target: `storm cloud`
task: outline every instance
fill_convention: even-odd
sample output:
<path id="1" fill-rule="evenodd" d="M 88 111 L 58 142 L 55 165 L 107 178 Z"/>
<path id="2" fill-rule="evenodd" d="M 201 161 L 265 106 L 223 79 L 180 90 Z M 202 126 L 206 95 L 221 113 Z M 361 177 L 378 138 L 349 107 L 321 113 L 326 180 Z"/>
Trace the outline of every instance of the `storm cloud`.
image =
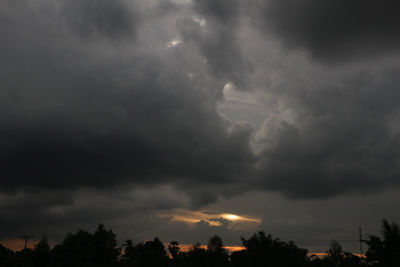
<path id="1" fill-rule="evenodd" d="M 383 4 L 372 0 L 340 1 L 331 0 L 322 2 L 317 0 L 296 1 L 290 0 L 282 1 L 263 1 L 257 2 L 256 8 L 259 12 L 255 23 L 264 31 L 274 33 L 282 40 L 286 47 L 305 49 L 317 59 L 330 62 L 345 61 L 349 59 L 368 57 L 376 58 L 377 56 L 390 55 L 392 51 L 400 52 L 398 48 L 400 43 L 399 32 L 400 19 L 396 11 L 400 6 L 397 1 L 387 1 Z"/>
<path id="2" fill-rule="evenodd" d="M 32 19 L 42 19 L 32 15 L 24 21 L 19 21 L 19 16 L 8 17 L 10 27 L 19 24 L 24 31 L 9 31 L 1 50 L 4 55 L 2 90 L 2 137 L 3 147 L 1 155 L 4 178 L 2 186 L 49 186 L 58 187 L 87 185 L 100 187 L 124 182 L 143 183 L 165 183 L 177 180 L 208 180 L 221 182 L 233 176 L 251 158 L 250 151 L 245 144 L 249 132 L 243 131 L 226 132 L 224 120 L 216 113 L 215 104 L 218 94 L 213 92 L 217 83 L 195 83 L 182 68 L 188 63 L 167 54 L 163 58 L 143 52 L 133 43 L 126 47 L 99 41 L 95 43 L 85 39 L 75 40 L 75 27 L 71 33 L 68 27 L 54 38 L 41 23 L 31 23 Z M 111 12 L 108 8 L 99 5 L 100 10 L 90 10 L 100 17 L 87 22 L 83 27 L 109 36 L 102 21 L 108 19 L 101 16 L 104 8 Z M 122 21 L 110 22 L 109 26 L 120 28 Z M 30 34 L 35 31 L 43 36 L 36 36 L 32 41 Z M 125 51 L 111 51 L 109 55 L 104 49 L 120 49 Z M 135 27 L 126 19 L 126 29 Z M 120 13 L 105 15 L 120 18 Z M 167 63 L 173 63 L 176 67 L 170 68 Z M 92 1 L 88 1 L 91 5 L 98 6 Z"/>
<path id="3" fill-rule="evenodd" d="M 272 116 L 264 122 L 256 137 L 256 143 L 260 148 L 258 167 L 263 174 L 263 182 L 267 188 L 275 188 L 293 197 L 312 197 L 320 198 L 355 192 L 374 191 L 382 187 L 399 186 L 397 177 L 400 173 L 399 164 L 399 146 L 398 121 L 399 109 L 397 103 L 393 100 L 398 98 L 398 85 L 400 81 L 397 77 L 398 68 L 374 73 L 355 73 L 348 77 L 329 77 L 338 80 L 329 85 L 322 85 L 311 93 L 308 83 L 299 86 L 301 81 L 297 82 L 296 92 L 291 92 L 290 98 L 296 95 L 295 99 L 285 100 L 292 102 L 283 104 L 286 115 L 282 113 Z"/>
<path id="4" fill-rule="evenodd" d="M 330 203 L 333 214 L 341 212 L 333 207 L 352 198 L 360 199 L 359 208 L 366 194 L 374 195 L 378 207 L 384 207 L 387 200 L 383 196 L 389 189 L 395 200 L 399 187 L 400 128 L 398 103 L 399 93 L 399 19 L 395 12 L 398 5 L 393 1 L 378 3 L 374 1 L 249 1 L 246 5 L 239 1 L 150 1 L 140 0 L 96 1 L 5 1 L 0 4 L 0 137 L 0 217 L 5 218 L 1 223 L 0 239 L 27 230 L 38 233 L 49 231 L 59 240 L 58 228 L 67 231 L 107 221 L 120 233 L 146 239 L 159 230 L 161 237 L 172 238 L 167 232 L 182 230 L 179 236 L 187 242 L 204 237 L 205 232 L 220 232 L 232 243 L 234 235 L 250 234 L 250 230 L 241 232 L 226 221 L 215 227 L 203 221 L 191 226 L 157 215 L 178 209 L 211 210 L 216 213 L 234 212 L 260 218 L 262 226 L 278 231 L 295 224 L 289 216 L 275 210 L 291 210 L 300 232 L 311 232 L 324 218 L 322 203 Z M 255 202 L 279 206 L 267 208 L 276 218 L 272 219 L 259 208 L 254 208 Z M 340 231 L 333 222 L 319 228 L 319 233 Z M 310 237 L 308 245 L 322 245 L 318 237 Z M 291 205 L 304 209 L 305 215 L 296 213 Z M 315 214 L 307 205 L 318 209 Z M 310 219 L 302 222 L 303 215 Z"/>

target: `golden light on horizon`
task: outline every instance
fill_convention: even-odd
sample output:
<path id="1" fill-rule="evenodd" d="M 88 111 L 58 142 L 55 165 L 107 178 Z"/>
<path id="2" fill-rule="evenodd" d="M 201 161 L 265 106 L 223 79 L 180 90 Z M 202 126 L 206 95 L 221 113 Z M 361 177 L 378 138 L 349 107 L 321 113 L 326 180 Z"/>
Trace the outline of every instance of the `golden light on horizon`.
<path id="1" fill-rule="evenodd" d="M 245 249 L 245 247 L 240 245 L 229 245 L 222 247 L 229 253 L 230 253 L 243 250 Z M 193 244 L 183 243 L 179 243 L 179 247 L 181 252 L 187 252 L 192 250 L 193 248 Z M 201 244 L 199 248 L 207 250 L 207 246 L 206 244 Z M 169 243 L 164 243 L 164 247 L 168 247 Z"/>
<path id="2" fill-rule="evenodd" d="M 14 251 L 22 251 L 20 250 L 24 249 L 24 240 L 20 238 L 8 238 L 4 239 L 1 239 L 0 242 L 1 245 L 5 246 L 5 247 Z M 27 248 L 33 249 L 36 244 L 39 241 L 35 240 L 29 240 L 29 241 L 27 244 Z"/>

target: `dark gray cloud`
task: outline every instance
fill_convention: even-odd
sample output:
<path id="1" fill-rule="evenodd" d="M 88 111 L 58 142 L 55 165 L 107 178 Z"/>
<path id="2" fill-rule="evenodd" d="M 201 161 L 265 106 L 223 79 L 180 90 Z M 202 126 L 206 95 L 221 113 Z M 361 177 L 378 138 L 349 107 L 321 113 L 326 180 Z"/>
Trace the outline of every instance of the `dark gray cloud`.
<path id="1" fill-rule="evenodd" d="M 331 76 L 337 81 L 328 85 L 320 84 L 308 92 L 309 84 L 293 78 L 282 70 L 288 81 L 276 87 L 265 88 L 276 100 L 291 106 L 285 107 L 300 116 L 290 121 L 279 114 L 275 117 L 268 114 L 254 142 L 262 150 L 254 156 L 249 145 L 253 129 L 226 120 L 216 111 L 216 103 L 222 99 L 222 89 L 228 80 L 239 86 L 247 83 L 250 68 L 241 52 L 241 46 L 247 47 L 237 36 L 242 10 L 238 2 L 195 2 L 191 15 L 177 16 L 176 32 L 182 35 L 184 43 L 177 48 L 156 48 L 144 45 L 135 28 L 144 14 L 130 17 L 136 4 L 120 1 L 104 2 L 88 1 L 79 3 L 54 5 L 36 1 L 31 5 L 3 4 L 2 19 L 4 41 L 0 46 L 3 62 L 1 69 L 1 114 L 0 118 L 2 147 L 0 158 L 4 166 L 1 184 L 4 192 L 23 187 L 69 188 L 76 189 L 85 186 L 102 188 L 124 184 L 156 185 L 173 183 L 182 190 L 189 190 L 195 207 L 217 200 L 218 193 L 234 195 L 243 184 L 243 190 L 262 185 L 267 190 L 277 190 L 293 197 L 310 197 L 317 198 L 396 185 L 398 142 L 396 131 L 392 129 L 398 112 L 396 101 L 398 68 L 384 69 L 379 72 Z M 103 35 L 116 41 L 111 43 L 106 40 L 91 41 L 79 38 L 70 30 L 71 24 L 84 19 L 85 23 L 79 27 L 87 32 L 83 36 Z M 113 34 L 135 36 L 130 43 L 118 42 Z M 64 14 L 63 18 L 48 25 L 58 14 Z M 291 84 L 297 84 L 296 90 L 290 90 Z M 208 64 L 203 64 L 202 55 L 207 59 Z M 38 16 L 44 12 L 47 16 Z"/>
<path id="2" fill-rule="evenodd" d="M 137 19 L 132 5 L 134 5 L 135 1 L 130 1 L 118 0 L 114 1 L 108 0 L 104 1 L 94 0 L 86 0 L 82 1 L 73 1 L 66 3 L 63 7 L 67 22 L 71 29 L 82 37 L 88 37 L 103 36 L 113 40 L 126 36 L 134 37 Z"/>
<path id="3" fill-rule="evenodd" d="M 199 90 L 200 84 L 194 84 L 186 72 L 181 71 L 178 59 L 176 68 L 167 68 L 165 60 L 153 55 L 132 53 L 127 60 L 124 53 L 112 53 L 110 60 L 102 49 L 114 49 L 114 47 L 98 48 L 89 41 L 75 45 L 73 36 L 68 31 L 59 33 L 56 40 L 48 36 L 47 28 L 40 23 L 31 23 L 31 16 L 22 21 L 14 14 L 10 14 L 8 27 L 21 26 L 20 30 L 7 32 L 1 50 L 3 60 L 1 89 L 2 93 L 1 137 L 3 145 L 0 157 L 4 167 L 2 186 L 77 187 L 84 185 L 98 187 L 128 183 L 167 183 L 180 180 L 189 184 L 194 179 L 200 182 L 221 182 L 233 178 L 251 158 L 250 149 L 245 145 L 249 132 L 227 133 L 225 123 L 216 112 L 214 96 Z M 100 16 L 100 22 L 93 18 L 93 25 L 99 33 L 114 34 L 114 30 L 101 28 L 103 19 L 113 27 L 119 28 L 119 13 L 90 1 L 86 11 Z M 118 21 L 101 17 L 105 8 L 109 13 L 105 13 Z M 32 28 L 39 36 L 31 37 Z M 84 18 L 92 19 L 87 13 Z M 23 45 L 30 42 L 29 48 Z"/>
<path id="4" fill-rule="evenodd" d="M 59 1 L 35 0 L 22 2 L 8 1 L 0 3 L 0 57 L 2 61 L 0 69 L 0 218 L 1 238 L 27 232 L 47 232 L 59 240 L 65 232 L 82 227 L 93 227 L 99 222 L 110 223 L 123 238 L 149 239 L 157 235 L 170 239 L 172 233 L 182 230 L 177 238 L 187 242 L 208 236 L 208 232 L 220 233 L 232 242 L 245 232 L 236 231 L 224 220 L 220 228 L 203 222 L 192 227 L 156 216 L 157 212 L 178 209 L 199 209 L 215 204 L 214 210 L 263 217 L 262 227 L 291 239 L 283 230 L 293 225 L 295 238 L 313 231 L 324 219 L 350 216 L 351 208 L 346 215 L 334 203 L 344 206 L 349 196 L 374 192 L 379 211 L 389 200 L 381 196 L 390 188 L 397 192 L 399 185 L 399 109 L 397 103 L 400 70 L 396 61 L 398 18 L 391 12 L 397 4 L 390 1 L 384 6 L 367 1 L 318 3 L 314 1 L 253 2 L 247 7 L 239 1 L 174 1 L 170 3 L 153 1 Z M 332 69 L 316 64 L 298 51 L 306 50 L 322 61 L 348 62 L 341 68 Z M 336 228 L 332 224 L 318 228 L 318 235 L 342 230 L 358 220 L 352 217 L 346 225 Z M 321 245 L 319 236 L 302 239 L 309 245 Z M 278 38 L 291 48 L 301 48 L 290 54 L 280 47 Z M 290 199 L 284 200 L 265 197 L 271 190 Z M 331 203 L 332 214 L 324 214 L 324 207 L 316 202 Z M 393 60 L 377 56 L 391 53 Z M 221 204 L 221 198 L 227 199 L 231 206 Z M 319 208 L 315 212 L 307 206 Z"/>
<path id="5" fill-rule="evenodd" d="M 0 239 L 9 238 L 14 239 L 23 234 L 34 234 L 37 239 L 44 234 L 50 234 L 53 239 L 61 239 L 63 234 L 58 233 L 57 227 L 62 227 L 66 232 L 68 228 L 72 226 L 73 222 L 61 214 L 52 214 L 51 209 L 56 206 L 68 206 L 73 204 L 73 200 L 70 192 L 60 190 L 55 192 L 39 190 L 26 190 L 17 194 L 9 195 L 0 195 L 1 200 L 0 209 L 0 214 L 2 218 L 0 225 L 1 229 L 0 234 Z"/>
<path id="6" fill-rule="evenodd" d="M 198 48 L 210 67 L 210 72 L 218 78 L 225 82 L 232 82 L 238 89 L 245 90 L 251 89 L 248 83 L 248 74 L 253 71 L 251 63 L 242 53 L 241 48 L 236 36 L 238 24 L 241 17 L 241 6 L 239 1 L 219 1 L 194 1 L 194 5 L 195 15 L 198 21 L 188 18 L 179 21 L 178 26 L 181 31 L 181 35 L 186 42 L 192 42 Z"/>
<path id="7" fill-rule="evenodd" d="M 258 23 L 263 30 L 276 33 L 284 42 L 285 46 L 292 48 L 304 48 L 313 54 L 316 58 L 324 61 L 337 62 L 338 60 L 345 61 L 356 58 L 368 58 L 388 54 L 392 51 L 398 51 L 400 40 L 399 36 L 400 20 L 396 11 L 400 6 L 399 2 L 394 0 L 379 2 L 371 0 L 342 1 L 325 1 L 311 0 L 301 1 L 286 0 L 282 1 L 265 1 L 257 2 L 256 6 L 257 12 L 261 10 L 258 16 Z"/>
<path id="8" fill-rule="evenodd" d="M 398 105 L 392 100 L 398 98 L 398 85 L 400 81 L 397 77 L 398 68 L 372 73 L 353 74 L 346 78 L 340 77 L 340 84 L 323 86 L 315 89 L 312 93 L 301 84 L 297 84 L 296 92 L 291 92 L 292 103 L 287 108 L 296 113 L 297 118 L 286 118 L 279 116 L 272 116 L 265 121 L 257 136 L 258 144 L 264 148 L 260 155 L 259 167 L 263 177 L 262 182 L 266 188 L 279 190 L 292 197 L 310 197 L 321 198 L 355 192 L 373 191 L 390 186 L 399 186 L 397 177 L 400 173 L 400 167 L 398 163 L 400 150 L 397 119 L 399 112 Z"/>
<path id="9" fill-rule="evenodd" d="M 237 24 L 241 14 L 241 6 L 240 1 L 235 0 L 231 1 L 227 0 L 218 0 L 214 1 L 210 0 L 200 1 L 202 0 L 195 0 L 194 5 L 197 12 L 206 16 L 212 19 L 214 19 L 224 24 Z"/>

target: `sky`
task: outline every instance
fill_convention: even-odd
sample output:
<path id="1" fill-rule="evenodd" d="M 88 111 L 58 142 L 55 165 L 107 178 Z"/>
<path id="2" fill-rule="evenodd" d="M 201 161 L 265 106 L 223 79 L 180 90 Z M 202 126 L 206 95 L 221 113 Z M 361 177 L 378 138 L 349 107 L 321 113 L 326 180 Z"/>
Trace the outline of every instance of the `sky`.
<path id="1" fill-rule="evenodd" d="M 382 219 L 399 222 L 400 184 L 400 17 L 397 13 L 400 3 L 394 0 L 381 1 L 365 0 L 279 0 L 59 0 L 0 1 L 0 240 L 13 240 L 22 234 L 47 235 L 51 242 L 61 242 L 66 233 L 82 229 L 93 230 L 102 222 L 117 234 L 120 243 L 129 238 L 136 242 L 157 237 L 166 242 L 176 240 L 187 245 L 199 241 L 204 244 L 214 234 L 219 235 L 228 246 L 241 245 L 241 239 L 261 230 L 315 252 L 325 251 L 332 239 L 340 240 L 345 250 L 358 252 L 358 226 L 366 234 L 379 234 Z"/>

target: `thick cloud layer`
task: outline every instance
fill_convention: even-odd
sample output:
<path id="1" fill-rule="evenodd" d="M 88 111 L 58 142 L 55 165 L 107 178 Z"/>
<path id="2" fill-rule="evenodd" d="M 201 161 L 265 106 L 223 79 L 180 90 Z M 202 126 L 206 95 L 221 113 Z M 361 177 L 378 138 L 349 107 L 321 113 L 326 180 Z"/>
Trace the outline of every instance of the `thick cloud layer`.
<path id="1" fill-rule="evenodd" d="M 198 23 L 189 19 L 183 20 L 178 24 L 183 38 L 187 42 L 194 43 L 204 57 L 210 67 L 211 73 L 224 82 L 232 82 L 238 89 L 245 90 L 249 89 L 248 73 L 252 71 L 252 66 L 250 61 L 243 56 L 236 34 L 241 15 L 241 7 L 238 1 L 208 1 L 193 1 L 195 16 L 198 16 Z"/>
<path id="2" fill-rule="evenodd" d="M 250 150 L 246 145 L 248 130 L 227 132 L 224 120 L 215 111 L 215 102 L 218 98 L 218 83 L 191 78 L 188 73 L 204 75 L 189 65 L 200 64 L 194 60 L 187 62 L 172 52 L 161 50 L 152 55 L 133 40 L 127 45 L 110 43 L 106 40 L 98 39 L 99 34 L 111 39 L 115 33 L 132 38 L 134 25 L 119 2 L 112 1 L 97 5 L 94 1 L 79 2 L 79 11 L 70 13 L 68 4 L 50 10 L 53 16 L 65 16 L 66 23 L 55 21 L 63 31 L 53 33 L 47 27 L 48 20 L 35 15 L 41 7 L 40 3 L 32 7 L 18 8 L 7 6 L 15 13 L 6 14 L 4 41 L 0 50 L 3 58 L 2 81 L 1 132 L 3 147 L 0 158 L 4 164 L 2 186 L 27 186 L 78 187 L 84 185 L 98 187 L 128 183 L 167 183 L 181 180 L 186 183 L 209 181 L 220 183 L 236 176 L 251 158 Z M 83 21 L 82 25 L 70 29 L 70 22 Z M 27 17 L 21 20 L 21 12 L 27 12 Z"/>
<path id="3" fill-rule="evenodd" d="M 129 1 L 120 0 L 112 1 L 108 0 L 104 1 L 95 0 L 91 1 L 74 1 L 65 5 L 63 12 L 65 13 L 67 21 L 67 25 L 71 27 L 74 31 L 84 38 L 91 38 L 94 36 L 103 36 L 108 38 L 111 40 L 118 40 L 122 37 L 127 36 L 133 37 L 135 33 L 136 24 L 138 21 L 137 14 L 134 13 L 135 1 Z"/>
<path id="4" fill-rule="evenodd" d="M 357 191 L 374 191 L 379 188 L 390 186 L 399 186 L 397 177 L 400 173 L 399 158 L 400 153 L 398 123 L 399 108 L 395 100 L 399 97 L 398 86 L 400 82 L 396 74 L 400 71 L 396 68 L 389 71 L 381 71 L 374 73 L 353 74 L 349 77 L 340 77 L 340 80 L 325 84 L 311 93 L 309 89 L 313 86 L 302 80 L 297 81 L 296 92 L 290 92 L 290 97 L 296 96 L 295 100 L 282 96 L 281 101 L 292 101 L 284 104 L 281 109 L 292 114 L 286 117 L 282 112 L 266 120 L 257 134 L 256 143 L 261 151 L 259 159 L 258 168 L 263 174 L 263 184 L 268 188 L 275 188 L 292 197 L 327 197 Z M 331 79 L 339 78 L 331 75 Z"/>
<path id="5" fill-rule="evenodd" d="M 298 1 L 292 0 L 285 0 L 281 1 L 262 1 L 256 6 L 260 11 L 258 20 L 260 27 L 267 32 L 272 31 L 283 40 L 286 46 L 292 48 L 304 48 L 309 51 L 317 58 L 321 60 L 334 62 L 351 58 L 374 57 L 389 54 L 393 51 L 397 51 L 400 43 L 400 19 L 397 12 L 400 6 L 398 1 L 390 0 L 383 3 L 372 0 L 360 0 L 352 1 L 338 0 L 321 1 L 315 0 Z"/>
<path id="6" fill-rule="evenodd" d="M 26 228 L 26 221 L 36 233 L 49 229 L 44 222 L 51 222 L 55 228 L 51 232 L 108 221 L 125 234 L 140 228 L 140 238 L 152 238 L 156 231 L 166 232 L 183 227 L 155 213 L 177 209 L 200 209 L 210 205 L 219 212 L 228 212 L 221 199 L 241 198 L 242 205 L 232 204 L 231 210 L 243 213 L 255 203 L 251 195 L 256 191 L 262 195 L 272 191 L 294 202 L 307 199 L 312 207 L 314 199 L 342 203 L 343 199 L 368 193 L 381 195 L 389 188 L 396 193 L 399 187 L 400 111 L 397 104 L 399 83 L 399 20 L 395 13 L 397 3 L 390 1 L 384 4 L 371 1 L 249 1 L 247 6 L 240 1 L 155 1 L 140 0 L 96 1 L 5 1 L 0 4 L 0 57 L 2 61 L 0 68 L 0 217 L 5 218 L 0 226 L 16 234 Z M 192 232 L 196 238 L 206 231 L 220 231 L 230 238 L 239 233 L 224 225 L 219 228 L 200 222 L 194 229 L 187 226 L 185 234 Z M 268 214 L 262 213 L 262 226 L 280 230 L 279 218 L 269 223 Z M 279 199 L 276 209 L 288 209 L 291 203 Z M 312 229 L 316 224 L 309 222 L 298 229 Z M 256 195 L 260 203 L 276 200 Z M 258 217 L 260 210 L 256 209 L 248 214 Z M 307 210 L 309 216 L 325 217 Z M 0 231 L 0 239 L 8 234 Z"/>

